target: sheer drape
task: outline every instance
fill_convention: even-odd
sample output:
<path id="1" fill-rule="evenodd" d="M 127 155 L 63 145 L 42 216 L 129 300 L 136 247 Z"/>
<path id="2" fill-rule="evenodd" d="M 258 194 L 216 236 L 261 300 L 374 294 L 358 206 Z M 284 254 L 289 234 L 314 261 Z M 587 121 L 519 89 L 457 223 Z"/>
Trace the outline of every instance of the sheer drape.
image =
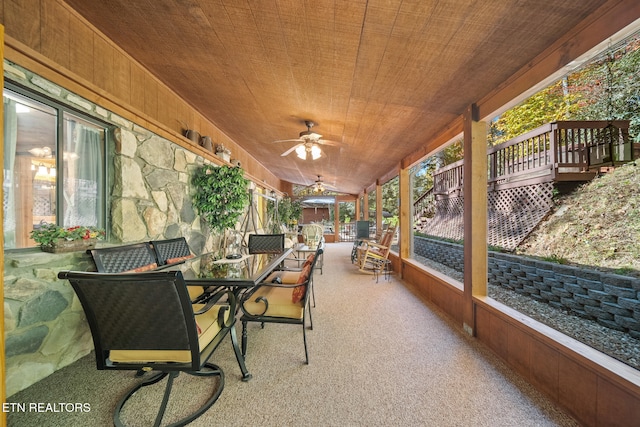
<path id="1" fill-rule="evenodd" d="M 16 150 L 17 142 L 17 124 L 16 101 L 8 98 L 4 98 L 4 158 L 3 173 L 4 195 L 3 205 L 4 213 L 4 245 L 8 248 L 14 248 L 16 245 L 16 214 L 15 191 L 15 182 L 17 178 L 14 171 L 15 167 Z"/>
<path id="2" fill-rule="evenodd" d="M 67 121 L 68 126 L 66 130 L 64 157 L 65 180 L 64 185 L 64 226 L 71 226 L 80 225 L 87 226 L 104 226 L 104 203 L 101 184 L 103 173 L 102 149 L 103 132 L 73 121 Z"/>

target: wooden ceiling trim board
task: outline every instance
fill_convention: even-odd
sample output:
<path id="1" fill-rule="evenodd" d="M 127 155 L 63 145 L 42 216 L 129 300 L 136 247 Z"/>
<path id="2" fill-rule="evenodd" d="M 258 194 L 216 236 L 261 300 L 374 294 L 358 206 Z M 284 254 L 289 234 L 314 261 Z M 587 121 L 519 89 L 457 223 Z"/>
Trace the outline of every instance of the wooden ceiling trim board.
<path id="1" fill-rule="evenodd" d="M 145 71 L 139 63 L 131 62 L 130 75 L 130 84 L 131 90 L 130 101 L 130 105 L 134 107 L 136 110 L 141 112 L 144 111 L 144 89 Z"/>

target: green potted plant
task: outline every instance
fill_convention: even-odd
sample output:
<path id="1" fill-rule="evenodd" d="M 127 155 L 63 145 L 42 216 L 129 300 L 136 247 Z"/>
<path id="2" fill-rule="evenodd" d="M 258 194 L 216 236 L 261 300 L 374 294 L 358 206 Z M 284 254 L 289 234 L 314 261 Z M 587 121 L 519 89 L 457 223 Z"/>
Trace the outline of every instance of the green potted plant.
<path id="1" fill-rule="evenodd" d="M 249 181 L 244 178 L 244 172 L 240 167 L 218 166 L 208 164 L 197 170 L 192 181 L 195 191 L 193 198 L 194 207 L 202 218 L 213 231 L 221 232 L 227 229 L 233 229 L 249 202 L 249 195 L 247 188 Z"/>
<path id="2" fill-rule="evenodd" d="M 56 253 L 77 251 L 81 251 L 94 248 L 97 242 L 105 237 L 105 231 L 100 228 L 83 226 L 63 227 L 55 224 L 43 223 L 35 228 L 31 233 L 31 238 L 40 245 L 41 250 L 47 252 Z"/>
<path id="3" fill-rule="evenodd" d="M 387 224 L 389 226 L 397 227 L 399 223 L 399 217 L 396 215 L 389 217 L 383 219 L 383 224 Z"/>
<path id="4" fill-rule="evenodd" d="M 278 201 L 277 210 L 277 217 L 275 217 L 276 202 L 269 200 L 267 207 L 268 213 L 270 218 L 273 218 L 272 229 L 273 233 L 282 233 L 281 226 L 283 224 L 290 228 L 296 225 L 302 214 L 302 205 L 300 201 L 287 196 L 286 196 Z"/>

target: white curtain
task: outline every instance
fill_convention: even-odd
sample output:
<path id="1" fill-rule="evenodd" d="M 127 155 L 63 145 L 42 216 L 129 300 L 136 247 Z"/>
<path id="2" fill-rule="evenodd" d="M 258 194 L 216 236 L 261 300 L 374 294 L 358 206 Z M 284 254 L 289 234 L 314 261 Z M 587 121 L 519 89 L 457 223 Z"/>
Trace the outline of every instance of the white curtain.
<path id="1" fill-rule="evenodd" d="M 102 181 L 103 171 L 102 146 L 103 134 L 102 130 L 92 128 L 70 120 L 66 129 L 64 157 L 64 226 L 71 226 L 79 225 L 88 226 L 104 226 L 104 202 Z"/>
<path id="2" fill-rule="evenodd" d="M 14 173 L 17 141 L 17 123 L 16 102 L 8 98 L 4 98 L 4 161 L 3 180 L 4 198 L 3 202 L 4 216 L 4 242 L 5 248 L 15 248 L 16 244 L 16 223 L 15 182 L 16 178 Z"/>

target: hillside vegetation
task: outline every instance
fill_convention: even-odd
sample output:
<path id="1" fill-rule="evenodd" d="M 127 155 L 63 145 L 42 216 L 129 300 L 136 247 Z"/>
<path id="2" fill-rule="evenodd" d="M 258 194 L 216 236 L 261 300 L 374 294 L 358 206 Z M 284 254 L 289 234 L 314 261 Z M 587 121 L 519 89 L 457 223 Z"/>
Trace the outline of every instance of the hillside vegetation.
<path id="1" fill-rule="evenodd" d="M 559 198 L 553 212 L 529 237 L 518 249 L 517 253 L 541 258 L 562 263 L 596 267 L 616 273 L 640 277 L 640 160 L 618 168 L 591 181 L 569 195 Z"/>

